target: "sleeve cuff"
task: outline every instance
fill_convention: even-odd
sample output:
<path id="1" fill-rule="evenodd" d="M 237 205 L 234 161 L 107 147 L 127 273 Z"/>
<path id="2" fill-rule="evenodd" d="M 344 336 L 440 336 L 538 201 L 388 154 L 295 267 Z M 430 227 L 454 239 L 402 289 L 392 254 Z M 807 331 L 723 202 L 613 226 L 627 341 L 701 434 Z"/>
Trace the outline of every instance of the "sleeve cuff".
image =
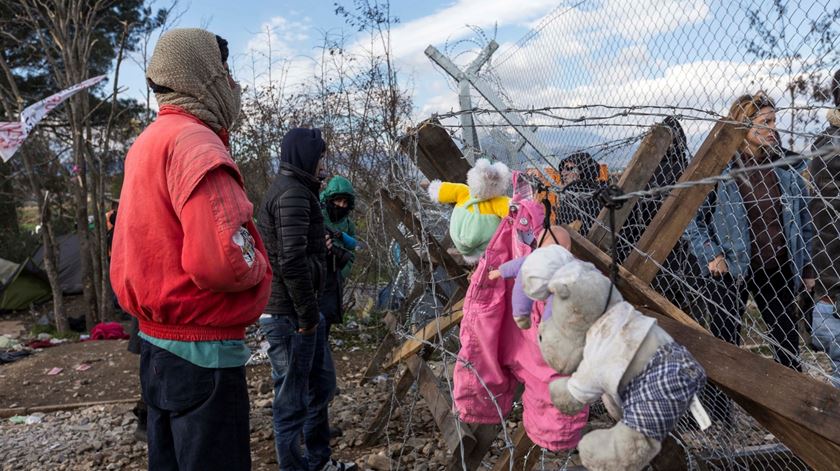
<path id="1" fill-rule="evenodd" d="M 428 194 L 431 200 L 435 202 L 440 202 L 439 195 L 442 182 L 443 181 L 435 179 L 435 180 L 431 181 L 428 187 Z"/>

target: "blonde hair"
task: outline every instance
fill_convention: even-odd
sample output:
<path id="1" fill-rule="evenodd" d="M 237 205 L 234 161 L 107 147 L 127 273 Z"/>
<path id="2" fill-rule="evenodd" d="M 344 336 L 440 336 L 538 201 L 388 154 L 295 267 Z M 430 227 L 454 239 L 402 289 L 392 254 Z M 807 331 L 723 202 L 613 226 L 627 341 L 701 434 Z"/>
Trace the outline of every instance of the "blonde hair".
<path id="1" fill-rule="evenodd" d="M 728 120 L 740 123 L 749 123 L 758 115 L 761 109 L 771 107 L 775 112 L 776 108 L 776 104 L 765 92 L 760 91 L 754 94 L 749 94 L 743 95 L 736 99 L 729 109 Z"/>
<path id="2" fill-rule="evenodd" d="M 742 123 L 751 126 L 752 122 L 764 108 L 771 108 L 775 113 L 776 109 L 776 104 L 765 92 L 761 91 L 754 94 L 749 94 L 743 95 L 736 99 L 730 108 L 727 120 L 738 123 Z M 751 145 L 746 137 L 738 149 L 742 152 Z"/>

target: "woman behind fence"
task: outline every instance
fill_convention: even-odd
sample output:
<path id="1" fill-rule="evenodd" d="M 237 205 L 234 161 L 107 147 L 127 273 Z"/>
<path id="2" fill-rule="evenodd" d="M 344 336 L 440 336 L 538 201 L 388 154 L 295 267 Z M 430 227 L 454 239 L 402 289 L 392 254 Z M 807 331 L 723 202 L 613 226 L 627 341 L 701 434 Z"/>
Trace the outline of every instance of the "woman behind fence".
<path id="1" fill-rule="evenodd" d="M 811 213 L 814 219 L 815 233 L 813 244 L 813 261 L 817 275 L 815 294 L 817 302 L 813 312 L 812 329 L 812 344 L 829 355 L 832 365 L 832 382 L 836 387 L 840 387 L 840 304 L 840 215 L 840 142 L 840 69 L 833 75 L 832 93 L 834 101 L 834 109 L 828 111 L 827 118 L 829 126 L 813 144 L 813 150 L 829 153 L 811 160 L 809 168 L 814 187 L 815 195 L 810 204 Z"/>
<path id="2" fill-rule="evenodd" d="M 709 328 L 716 337 L 737 345 L 741 343 L 740 330 L 748 296 L 752 296 L 767 327 L 776 361 L 799 371 L 799 341 L 795 300 L 800 289 L 813 287 L 813 271 L 810 265 L 809 248 L 813 230 L 806 200 L 807 192 L 804 179 L 790 166 L 751 170 L 732 179 L 720 182 L 708 198 L 687 230 L 693 250 L 706 277 L 705 287 L 708 304 Z M 735 168 L 749 168 L 772 162 L 780 151 L 776 130 L 776 107 L 773 101 L 762 93 L 739 97 L 730 108 L 728 120 L 751 125 L 744 141 L 724 174 Z M 718 392 L 712 414 L 719 420 L 730 421 L 729 404 Z"/>

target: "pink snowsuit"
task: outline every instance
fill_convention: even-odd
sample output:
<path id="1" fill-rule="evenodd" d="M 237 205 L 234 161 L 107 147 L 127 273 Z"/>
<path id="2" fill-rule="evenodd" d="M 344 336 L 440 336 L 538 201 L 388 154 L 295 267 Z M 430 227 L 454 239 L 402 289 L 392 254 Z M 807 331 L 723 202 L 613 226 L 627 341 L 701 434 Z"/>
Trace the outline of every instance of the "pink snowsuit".
<path id="1" fill-rule="evenodd" d="M 514 204 L 520 207 L 503 220 L 487 247 L 472 276 L 463 307 L 464 316 L 460 328 L 461 349 L 454 371 L 454 406 L 460 420 L 467 423 L 498 424 L 510 413 L 517 383 L 523 383 L 525 387 L 522 397 L 524 427 L 531 440 L 541 447 L 554 451 L 574 448 L 580 440 L 581 430 L 587 422 L 588 408 L 571 417 L 563 415 L 552 404 L 548 387 L 552 380 L 562 377 L 544 362 L 537 342 L 538 328 L 544 303 L 535 301 L 532 313 L 532 326 L 527 330 L 518 329 L 512 317 L 511 296 L 514 280 L 501 278 L 489 281 L 488 274 L 505 262 L 530 253 L 532 249 L 517 236 L 517 227 L 526 224 L 539 229 L 544 212 L 541 205 L 531 200 L 524 200 Z"/>

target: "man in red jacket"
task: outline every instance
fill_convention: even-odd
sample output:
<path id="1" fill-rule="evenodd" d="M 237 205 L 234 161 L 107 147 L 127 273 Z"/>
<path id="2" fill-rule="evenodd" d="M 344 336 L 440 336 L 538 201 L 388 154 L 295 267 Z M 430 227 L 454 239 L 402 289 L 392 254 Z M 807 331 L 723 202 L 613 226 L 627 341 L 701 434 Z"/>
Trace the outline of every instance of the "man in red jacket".
<path id="1" fill-rule="evenodd" d="M 240 89 L 231 77 L 226 64 L 228 52 L 226 40 L 201 29 L 174 29 L 161 36 L 147 69 L 147 78 L 160 106 L 159 117 L 138 137 L 126 156 L 126 169 L 112 251 L 111 280 L 120 305 L 138 319 L 142 341 L 140 374 L 143 397 L 148 406 L 148 466 L 150 470 L 250 470 L 249 403 L 244 367 L 250 353 L 244 342 L 245 327 L 258 319 L 270 295 L 271 269 L 263 243 L 252 221 L 253 207 L 245 195 L 242 178 L 228 151 L 227 135 L 239 112 Z"/>

